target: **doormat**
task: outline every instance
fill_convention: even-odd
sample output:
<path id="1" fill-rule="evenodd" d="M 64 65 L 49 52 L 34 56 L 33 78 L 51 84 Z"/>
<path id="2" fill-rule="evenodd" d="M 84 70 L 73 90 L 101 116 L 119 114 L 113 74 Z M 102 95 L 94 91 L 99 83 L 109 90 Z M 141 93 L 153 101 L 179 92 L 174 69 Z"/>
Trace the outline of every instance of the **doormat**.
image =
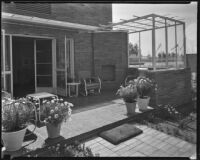
<path id="1" fill-rule="evenodd" d="M 113 144 L 116 145 L 127 140 L 136 136 L 144 132 L 140 129 L 136 127 L 131 124 L 124 124 L 122 125 L 121 125 L 117 127 L 111 129 L 100 133 L 99 136 Z"/>

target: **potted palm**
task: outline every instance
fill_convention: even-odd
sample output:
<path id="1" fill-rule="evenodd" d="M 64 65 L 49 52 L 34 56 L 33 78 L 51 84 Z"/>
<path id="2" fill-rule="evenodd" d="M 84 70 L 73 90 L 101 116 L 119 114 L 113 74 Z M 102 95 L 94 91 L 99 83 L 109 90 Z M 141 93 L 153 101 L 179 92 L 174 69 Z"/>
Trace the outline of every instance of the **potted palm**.
<path id="1" fill-rule="evenodd" d="M 138 101 L 137 99 L 138 106 L 140 110 L 147 110 L 147 107 L 149 103 L 150 97 L 151 94 L 154 89 L 156 89 L 155 84 L 153 81 L 146 77 L 139 77 L 135 80 L 136 82 L 136 86 L 138 94 Z"/>
<path id="2" fill-rule="evenodd" d="M 72 110 L 71 111 L 71 107 L 73 107 L 73 104 L 67 102 L 62 99 L 54 98 L 54 99 L 50 101 L 46 100 L 43 100 L 42 104 L 44 109 L 42 116 L 45 117 L 44 122 L 46 125 L 48 136 L 48 138 L 56 138 L 60 136 L 60 132 L 62 123 L 67 121 L 70 118 Z"/>
<path id="3" fill-rule="evenodd" d="M 24 98 L 17 99 L 13 99 L 6 97 L 2 97 L 2 123 L 2 136 L 3 146 L 5 147 L 6 151 L 14 151 L 19 150 L 22 146 L 23 141 L 27 128 L 32 116 L 33 111 L 34 112 L 36 113 L 35 107 L 31 102 Z"/>
<path id="4" fill-rule="evenodd" d="M 136 86 L 132 83 L 128 83 L 130 84 L 125 87 L 121 86 L 120 87 L 117 92 L 116 94 L 123 98 L 124 101 L 126 105 L 127 110 L 127 114 L 130 115 L 135 114 L 136 105 L 137 99 L 137 91 Z"/>

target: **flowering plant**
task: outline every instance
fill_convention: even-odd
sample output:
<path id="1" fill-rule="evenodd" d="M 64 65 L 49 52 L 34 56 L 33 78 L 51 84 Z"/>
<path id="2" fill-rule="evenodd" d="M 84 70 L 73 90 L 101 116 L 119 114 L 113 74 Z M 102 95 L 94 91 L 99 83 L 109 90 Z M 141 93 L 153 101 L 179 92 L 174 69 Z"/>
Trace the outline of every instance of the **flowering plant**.
<path id="1" fill-rule="evenodd" d="M 2 131 L 7 132 L 12 132 L 17 131 L 23 129 L 27 126 L 31 119 L 33 111 L 35 110 L 35 106 L 25 98 L 15 99 L 17 100 L 10 98 L 6 97 L 5 99 L 3 96 L 2 101 L 2 122 Z"/>
<path id="2" fill-rule="evenodd" d="M 121 86 L 120 87 L 117 92 L 116 94 L 123 98 L 124 101 L 130 103 L 136 102 L 137 96 L 137 89 L 135 85 L 133 84 L 129 84 L 129 85 L 125 87 Z"/>
<path id="3" fill-rule="evenodd" d="M 155 88 L 156 91 L 157 87 L 156 89 L 156 84 L 151 80 L 149 78 L 143 77 L 139 77 L 134 81 L 136 81 L 136 85 L 138 94 L 140 98 L 144 98 L 150 96 L 150 95 Z"/>
<path id="4" fill-rule="evenodd" d="M 71 144 L 62 143 L 58 143 L 54 145 L 50 146 L 48 146 L 46 152 L 42 152 L 36 155 L 35 152 L 30 153 L 30 152 L 25 155 L 25 156 L 30 157 L 44 157 L 42 156 L 49 157 L 99 157 L 100 155 L 98 153 L 94 154 L 90 148 L 85 146 L 84 142 L 82 145 L 80 142 L 76 141 Z"/>
<path id="5" fill-rule="evenodd" d="M 42 113 L 42 114 L 45 118 L 44 122 L 46 123 L 50 123 L 54 125 L 58 125 L 60 123 L 64 121 L 66 122 L 68 118 L 72 117 L 71 116 L 72 109 L 70 108 L 73 107 L 73 104 L 66 101 L 62 101 L 64 100 L 62 99 L 55 98 L 50 101 L 48 100 L 43 100 L 42 102 L 42 106 L 44 109 Z"/>

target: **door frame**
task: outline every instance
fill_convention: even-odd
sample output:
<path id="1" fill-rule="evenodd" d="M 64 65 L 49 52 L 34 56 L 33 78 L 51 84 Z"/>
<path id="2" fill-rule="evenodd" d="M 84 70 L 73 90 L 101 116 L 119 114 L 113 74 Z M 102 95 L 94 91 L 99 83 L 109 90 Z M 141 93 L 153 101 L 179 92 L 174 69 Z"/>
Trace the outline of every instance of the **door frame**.
<path id="1" fill-rule="evenodd" d="M 3 47 L 2 45 L 3 49 L 3 71 L 1 72 L 1 76 L 3 76 L 4 87 L 6 87 L 3 89 L 7 88 L 6 85 L 7 87 L 6 80 L 6 75 L 9 74 L 10 74 L 11 78 L 10 83 L 11 83 L 10 85 L 11 89 L 11 93 L 10 93 L 13 98 L 13 69 L 12 54 L 12 36 L 11 34 L 7 34 L 5 33 L 5 29 L 1 29 L 3 42 Z M 9 43 L 10 59 L 10 71 L 6 71 L 5 68 L 6 54 L 5 56 L 6 52 L 6 49 L 5 51 L 6 45 L 6 36 L 9 36 Z"/>
<path id="2" fill-rule="evenodd" d="M 10 40 L 11 44 L 10 42 L 11 59 L 12 60 L 13 55 L 12 52 L 13 48 L 12 47 L 12 39 L 13 41 L 12 37 L 14 36 L 15 37 L 25 37 L 36 38 L 47 39 L 52 41 L 52 47 L 51 45 L 52 49 L 52 92 L 55 93 L 56 93 L 56 87 L 57 89 L 56 82 L 56 39 L 55 37 L 45 36 L 28 35 L 22 34 L 13 34 L 6 33 L 3 35 L 8 35 L 10 36 Z M 11 93 L 13 96 L 13 62 L 11 61 L 11 89 L 12 93 Z M 34 60 L 34 66 L 36 62 L 35 61 L 35 57 Z M 36 91 L 36 83 L 35 85 L 35 93 Z M 34 57 L 35 55 L 35 49 L 34 51 Z M 36 71 L 34 76 L 36 77 Z M 5 33 L 5 30 L 4 31 Z M 5 47 L 4 48 L 5 50 Z"/>

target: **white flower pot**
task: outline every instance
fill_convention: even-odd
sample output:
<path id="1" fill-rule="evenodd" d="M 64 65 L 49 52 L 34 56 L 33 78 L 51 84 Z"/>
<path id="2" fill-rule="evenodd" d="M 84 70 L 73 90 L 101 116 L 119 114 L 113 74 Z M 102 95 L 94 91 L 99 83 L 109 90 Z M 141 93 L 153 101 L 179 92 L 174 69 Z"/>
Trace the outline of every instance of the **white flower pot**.
<path id="1" fill-rule="evenodd" d="M 125 102 L 127 110 L 127 115 L 131 115 L 135 114 L 136 104 L 136 102 L 131 103 Z"/>
<path id="2" fill-rule="evenodd" d="M 27 127 L 23 129 L 15 132 L 3 132 L 2 130 L 2 138 L 4 145 L 4 146 L 6 149 L 6 151 L 14 151 L 19 150 L 22 146 L 22 145 L 24 138 L 27 128 Z"/>
<path id="3" fill-rule="evenodd" d="M 140 110 L 147 110 L 147 107 L 149 103 L 150 97 L 146 97 L 148 98 L 138 98 L 137 101 L 139 109 Z"/>

